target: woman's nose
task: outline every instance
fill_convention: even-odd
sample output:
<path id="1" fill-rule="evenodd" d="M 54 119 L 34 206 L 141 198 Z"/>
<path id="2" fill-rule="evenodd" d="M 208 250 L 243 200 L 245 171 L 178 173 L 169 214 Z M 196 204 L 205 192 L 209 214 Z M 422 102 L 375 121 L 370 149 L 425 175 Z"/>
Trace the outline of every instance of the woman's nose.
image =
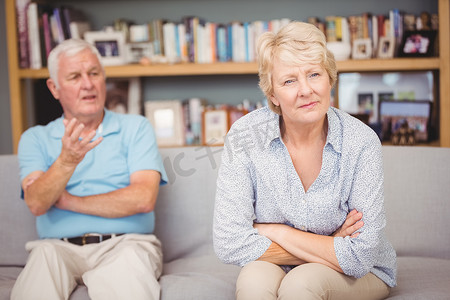
<path id="1" fill-rule="evenodd" d="M 313 90 L 312 89 L 308 81 L 306 80 L 300 80 L 298 86 L 298 95 L 302 97 L 308 96 L 311 95 Z"/>

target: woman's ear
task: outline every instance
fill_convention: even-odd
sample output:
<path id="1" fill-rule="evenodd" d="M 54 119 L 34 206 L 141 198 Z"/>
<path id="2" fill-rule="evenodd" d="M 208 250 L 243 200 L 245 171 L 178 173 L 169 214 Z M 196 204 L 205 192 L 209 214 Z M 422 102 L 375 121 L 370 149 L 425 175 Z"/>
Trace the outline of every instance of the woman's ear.
<path id="1" fill-rule="evenodd" d="M 55 99 L 59 99 L 59 90 L 56 86 L 55 82 L 50 78 L 46 80 L 46 83 L 48 88 L 52 94 Z"/>
<path id="2" fill-rule="evenodd" d="M 280 105 L 278 100 L 277 100 L 275 96 L 271 95 L 270 97 L 270 101 L 274 104 L 273 105 L 278 107 Z"/>

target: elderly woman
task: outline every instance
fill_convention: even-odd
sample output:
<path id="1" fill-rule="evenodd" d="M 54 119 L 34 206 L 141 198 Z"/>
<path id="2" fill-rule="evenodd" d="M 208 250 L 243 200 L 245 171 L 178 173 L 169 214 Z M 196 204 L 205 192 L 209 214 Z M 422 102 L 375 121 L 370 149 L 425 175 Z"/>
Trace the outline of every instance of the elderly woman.
<path id="1" fill-rule="evenodd" d="M 269 106 L 255 111 L 238 120 L 228 133 L 218 178 L 214 222 L 214 246 L 218 257 L 227 263 L 243 266 L 237 281 L 236 299 L 381 299 L 388 296 L 390 290 L 396 283 L 396 253 L 383 233 L 386 222 L 383 203 L 383 175 L 381 145 L 375 132 L 358 120 L 330 105 L 330 94 L 337 77 L 336 63 L 331 52 L 327 50 L 324 34 L 310 23 L 292 22 L 277 33 L 266 33 L 259 39 L 258 52 L 260 86 L 267 98 Z"/>

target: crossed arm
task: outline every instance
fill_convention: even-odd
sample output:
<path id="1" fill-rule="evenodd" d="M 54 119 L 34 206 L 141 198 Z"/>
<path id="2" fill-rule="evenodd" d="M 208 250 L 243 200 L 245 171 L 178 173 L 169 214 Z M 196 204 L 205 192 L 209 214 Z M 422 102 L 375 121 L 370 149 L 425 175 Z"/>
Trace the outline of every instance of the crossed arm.
<path id="1" fill-rule="evenodd" d="M 33 172 L 23 179 L 22 185 L 25 201 L 33 215 L 42 215 L 53 206 L 70 211 L 110 218 L 117 218 L 152 211 L 156 202 L 159 187 L 160 177 L 159 172 L 151 170 L 138 171 L 130 175 L 130 186 L 107 193 L 83 197 L 79 197 L 69 194 L 66 190 L 66 186 L 77 166 L 83 159 L 87 153 L 101 142 L 102 138 L 91 141 L 95 135 L 95 131 L 89 132 L 84 138 L 80 139 L 85 125 L 73 118 L 70 122 L 65 120 L 65 133 L 62 139 L 62 147 L 61 154 L 46 172 L 38 171 Z"/>
<path id="2" fill-rule="evenodd" d="M 326 265 L 339 272 L 343 273 L 337 260 L 334 249 L 333 237 L 344 237 L 349 236 L 355 239 L 359 234 L 357 231 L 364 225 L 362 221 L 362 213 L 352 210 L 347 216 L 346 220 L 342 226 L 331 236 L 325 236 L 302 231 L 283 224 L 259 224 L 255 223 L 254 227 L 258 229 L 259 234 L 263 235 L 270 239 L 272 243 L 266 251 L 258 260 L 266 261 L 281 265 L 298 265 L 307 262 L 316 262 Z"/>

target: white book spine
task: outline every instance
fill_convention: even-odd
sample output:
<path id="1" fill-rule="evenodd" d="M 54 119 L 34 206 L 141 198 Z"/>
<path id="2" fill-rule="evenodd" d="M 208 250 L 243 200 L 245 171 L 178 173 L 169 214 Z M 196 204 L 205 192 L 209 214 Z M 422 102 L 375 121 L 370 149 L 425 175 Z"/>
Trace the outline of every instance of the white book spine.
<path id="1" fill-rule="evenodd" d="M 29 45 L 30 61 L 30 68 L 34 69 L 38 69 L 42 68 L 42 64 L 41 51 L 39 31 L 38 10 L 38 4 L 33 2 L 29 4 L 27 12 L 28 22 Z"/>

